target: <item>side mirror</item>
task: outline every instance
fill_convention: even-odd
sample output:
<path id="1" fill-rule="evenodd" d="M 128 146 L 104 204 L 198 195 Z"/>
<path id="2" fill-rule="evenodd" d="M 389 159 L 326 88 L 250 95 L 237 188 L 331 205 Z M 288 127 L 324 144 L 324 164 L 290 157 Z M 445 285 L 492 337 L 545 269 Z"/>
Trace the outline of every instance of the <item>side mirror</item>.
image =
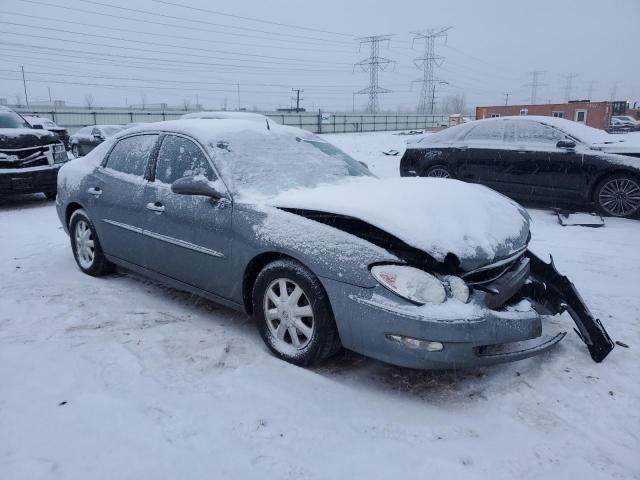
<path id="1" fill-rule="evenodd" d="M 32 125 L 32 129 L 44 129 L 43 125 L 39 124 L 34 124 L 36 125 Z"/>
<path id="2" fill-rule="evenodd" d="M 568 140 L 561 140 L 557 142 L 556 147 L 560 149 L 565 149 L 572 150 L 576 148 L 576 143 L 572 141 Z"/>
<path id="3" fill-rule="evenodd" d="M 171 184 L 171 191 L 174 193 L 184 195 L 195 195 L 206 196 L 217 199 L 225 197 L 226 195 L 217 189 L 212 182 L 202 175 L 191 176 L 180 178 Z"/>

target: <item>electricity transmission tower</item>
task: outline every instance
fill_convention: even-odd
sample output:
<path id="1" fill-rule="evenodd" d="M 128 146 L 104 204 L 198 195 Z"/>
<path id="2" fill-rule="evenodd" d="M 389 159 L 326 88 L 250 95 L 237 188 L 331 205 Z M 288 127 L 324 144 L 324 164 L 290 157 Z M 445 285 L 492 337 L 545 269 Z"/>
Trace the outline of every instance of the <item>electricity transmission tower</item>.
<path id="1" fill-rule="evenodd" d="M 376 113 L 378 109 L 378 95 L 392 91 L 379 86 L 378 75 L 380 70 L 385 70 L 394 61 L 379 56 L 379 52 L 380 44 L 384 42 L 389 43 L 391 35 L 378 35 L 359 38 L 360 45 L 369 44 L 370 51 L 369 58 L 363 60 L 355 64 L 354 69 L 359 66 L 364 71 L 368 71 L 370 76 L 369 87 L 362 89 L 354 93 L 358 94 L 367 94 L 369 98 L 367 110 L 368 113 Z"/>
<path id="2" fill-rule="evenodd" d="M 506 92 L 504 93 L 505 99 L 505 104 L 503 105 L 508 106 L 509 104 L 509 99 L 512 94 L 512 92 Z"/>
<path id="3" fill-rule="evenodd" d="M 422 83 L 418 107 L 418 113 L 428 113 L 433 114 L 435 110 L 435 93 L 437 85 L 447 83 L 442 80 L 435 78 L 435 67 L 440 66 L 444 62 L 445 58 L 436 54 L 435 47 L 436 40 L 447 36 L 446 32 L 453 27 L 448 27 L 440 29 L 430 29 L 414 33 L 412 48 L 416 40 L 424 40 L 424 50 L 422 56 L 414 59 L 415 68 L 422 68 L 423 72 L 422 78 L 414 81 L 411 83 Z"/>
<path id="4" fill-rule="evenodd" d="M 537 100 L 537 93 L 538 87 L 545 85 L 540 82 L 540 77 L 546 72 L 542 71 L 533 71 L 528 73 L 532 75 L 532 81 L 524 86 L 531 86 L 531 104 L 536 104 Z"/>
<path id="5" fill-rule="evenodd" d="M 295 92 L 296 92 L 296 96 L 291 98 L 296 102 L 296 113 L 299 113 L 300 111 L 300 101 L 304 99 L 300 97 L 300 93 L 305 91 L 301 89 L 293 89 L 292 87 L 292 91 Z"/>
<path id="6" fill-rule="evenodd" d="M 563 76 L 566 78 L 565 91 L 565 101 L 568 101 L 567 102 L 571 100 L 571 94 L 573 82 L 573 80 L 579 76 L 579 74 L 573 73 L 569 73 Z"/>

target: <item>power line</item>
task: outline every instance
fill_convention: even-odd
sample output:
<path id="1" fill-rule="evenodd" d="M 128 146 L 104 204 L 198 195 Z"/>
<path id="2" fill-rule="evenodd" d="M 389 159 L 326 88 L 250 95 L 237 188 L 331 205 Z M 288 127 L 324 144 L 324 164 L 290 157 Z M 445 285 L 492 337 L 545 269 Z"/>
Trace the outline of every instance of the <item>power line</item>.
<path id="1" fill-rule="evenodd" d="M 423 75 L 422 79 L 416 80 L 412 83 L 420 83 L 422 84 L 418 108 L 418 112 L 423 113 L 429 111 L 432 115 L 435 110 L 435 97 L 436 85 L 447 82 L 435 78 L 434 73 L 435 67 L 441 65 L 444 60 L 444 57 L 436 55 L 435 48 L 435 41 L 439 38 L 446 38 L 446 32 L 453 27 L 448 27 L 438 30 L 430 29 L 419 32 L 415 32 L 413 42 L 417 40 L 424 40 L 424 50 L 422 56 L 414 59 L 415 67 L 423 69 Z M 429 109 L 426 108 L 429 104 Z"/>
<path id="2" fill-rule="evenodd" d="M 116 31 L 148 36 L 154 36 L 163 38 L 184 40 L 201 42 L 215 44 L 228 44 L 241 47 L 265 47 L 265 44 L 247 43 L 240 43 L 236 41 L 215 40 L 170 34 L 145 31 L 121 28 L 110 25 L 108 26 L 84 22 L 78 22 L 62 19 L 50 17 L 46 17 L 29 14 L 25 14 L 0 10 L 0 13 L 8 15 L 48 21 L 58 24 L 63 23 L 77 26 L 98 28 L 112 31 Z M 287 50 L 300 50 L 308 52 L 311 47 L 296 47 L 288 44 Z M 311 48 L 317 52 L 335 53 L 340 50 L 326 50 Z M 24 25 L 26 26 L 43 30 L 43 24 L 36 25 Z M 170 25 L 162 23 L 161 25 Z M 44 27 L 46 30 L 50 27 Z"/>
<path id="3" fill-rule="evenodd" d="M 319 37 L 315 37 L 278 32 L 274 32 L 246 27 L 237 26 L 225 24 L 213 23 L 209 21 L 193 19 L 171 15 L 163 14 L 147 10 L 135 9 L 101 2 L 94 0 L 79 0 L 81 2 L 130 12 L 147 14 L 153 16 L 172 19 L 173 20 L 177 19 L 183 21 L 220 27 L 267 34 L 308 40 L 317 40 L 325 42 L 348 44 L 348 42 L 328 40 Z"/>
<path id="4" fill-rule="evenodd" d="M 172 52 L 161 50 L 155 50 L 117 45 L 99 43 L 95 43 L 83 41 L 83 44 L 104 47 L 139 51 L 143 52 L 185 56 L 197 58 L 208 58 L 229 61 L 246 61 L 241 59 L 177 52 Z M 121 38 L 94 34 L 89 34 L 60 29 L 50 28 L 50 30 L 95 38 L 102 38 L 138 44 L 138 43 L 175 48 L 183 50 L 195 50 L 209 52 L 213 50 L 193 47 L 183 47 L 154 42 L 119 39 Z M 294 65 L 315 66 L 315 63 L 296 63 L 302 59 L 295 59 L 283 57 L 273 57 L 256 54 L 251 54 L 236 52 L 228 52 L 234 55 L 256 57 L 258 60 L 251 59 L 251 61 L 277 65 Z M 78 44 L 76 40 L 66 39 L 58 37 L 54 37 L 29 34 L 30 37 L 40 38 Z M 24 37 L 24 33 L 19 33 L 4 31 L 0 31 L 0 33 Z M 30 26 L 17 23 L 0 21 L 0 24 L 4 24 L 25 26 L 35 28 Z M 319 62 L 331 65 L 352 65 L 347 63 Z M 261 59 L 273 59 L 288 60 L 284 62 L 277 61 L 259 60 Z M 227 52 L 216 51 L 220 53 L 225 53 Z"/>
<path id="5" fill-rule="evenodd" d="M 80 7 L 68 7 L 64 5 L 38 0 L 20 0 L 23 2 L 53 7 L 57 10 L 63 9 L 76 13 L 80 12 L 95 15 L 129 21 L 138 24 L 142 23 L 163 26 L 173 28 L 178 28 L 191 31 L 200 31 L 210 33 L 228 35 L 247 38 L 252 38 L 277 42 L 283 42 L 289 45 L 292 41 L 289 39 L 276 38 L 235 32 L 227 32 L 199 27 L 191 25 L 188 26 L 175 23 L 169 23 L 144 19 L 137 17 L 118 15 L 79 8 Z M 317 45 L 321 42 L 316 42 L 301 40 L 296 40 L 297 44 Z M 321 43 L 326 46 L 332 46 L 331 44 Z"/>
<path id="6" fill-rule="evenodd" d="M 165 4 L 197 11 L 205 12 L 228 17 L 233 18 L 253 21 L 256 22 L 304 30 L 343 36 L 350 37 L 354 35 L 337 32 L 290 24 L 243 16 L 207 9 L 184 5 L 162 0 L 152 0 L 152 1 Z"/>
<path id="7" fill-rule="evenodd" d="M 378 74 L 380 70 L 385 70 L 393 61 L 379 56 L 379 47 L 380 43 L 385 42 L 389 43 L 391 35 L 379 35 L 373 36 L 363 37 L 359 39 L 360 45 L 369 44 L 370 50 L 369 58 L 363 60 L 355 64 L 354 68 L 357 66 L 361 67 L 363 71 L 368 71 L 370 75 L 370 80 L 369 87 L 355 92 L 357 94 L 368 94 L 369 100 L 367 109 L 368 113 L 376 113 L 378 109 L 378 95 L 392 91 L 379 86 Z"/>

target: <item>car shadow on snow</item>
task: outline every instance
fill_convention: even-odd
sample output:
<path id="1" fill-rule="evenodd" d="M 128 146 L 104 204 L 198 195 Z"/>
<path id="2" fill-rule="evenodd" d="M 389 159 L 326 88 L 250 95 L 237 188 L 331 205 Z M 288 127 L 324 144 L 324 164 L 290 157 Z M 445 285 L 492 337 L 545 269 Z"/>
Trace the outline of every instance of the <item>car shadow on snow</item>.
<path id="1" fill-rule="evenodd" d="M 444 403 L 450 404 L 458 402 L 463 403 L 476 400 L 486 400 L 501 392 L 533 388 L 530 382 L 542 373 L 544 363 L 552 360 L 559 350 L 558 348 L 550 352 L 514 363 L 484 367 L 444 370 L 418 370 L 395 366 L 366 357 L 350 351 L 344 350 L 314 369 L 316 373 L 347 384 L 372 389 L 381 393 L 389 393 L 435 404 Z"/>
<path id="2" fill-rule="evenodd" d="M 0 196 L 0 211 L 17 210 L 17 209 L 34 208 L 52 205 L 54 201 L 53 199 L 49 200 L 42 194 L 14 194 L 5 196 L 5 195 Z"/>
<path id="3" fill-rule="evenodd" d="M 435 404 L 466 403 L 470 401 L 486 400 L 500 392 L 534 388 L 530 384 L 543 370 L 542 364 L 548 362 L 562 349 L 560 344 L 555 350 L 539 356 L 510 364 L 453 370 L 418 370 L 394 366 L 344 349 L 318 366 L 307 369 L 314 373 L 346 385 L 369 389 L 381 395 L 394 395 Z M 271 354 L 261 340 L 251 317 L 201 297 L 156 282 L 124 270 L 120 270 L 115 275 L 125 281 L 130 281 L 145 289 L 147 293 L 175 304 L 176 321 L 181 321 L 177 317 L 190 317 L 189 322 L 202 322 L 231 329 L 232 336 L 239 336 L 256 350 L 251 357 L 258 361 L 260 356 Z"/>

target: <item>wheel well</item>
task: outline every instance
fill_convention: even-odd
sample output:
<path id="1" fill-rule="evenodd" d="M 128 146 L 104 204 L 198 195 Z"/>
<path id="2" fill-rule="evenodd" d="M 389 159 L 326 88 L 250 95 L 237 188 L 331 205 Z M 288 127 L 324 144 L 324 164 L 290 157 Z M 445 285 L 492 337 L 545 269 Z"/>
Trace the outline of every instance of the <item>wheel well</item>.
<path id="1" fill-rule="evenodd" d="M 242 291 L 244 308 L 248 314 L 252 314 L 253 312 L 252 292 L 255 281 L 260 271 L 268 264 L 276 260 L 286 258 L 293 258 L 284 254 L 276 252 L 268 252 L 255 256 L 249 263 L 246 268 L 243 276 Z"/>
<path id="2" fill-rule="evenodd" d="M 603 182 L 603 180 L 613 175 L 620 174 L 628 175 L 640 182 L 640 177 L 635 172 L 631 172 L 627 170 L 621 169 L 613 169 L 605 172 L 596 177 L 591 186 L 590 189 L 588 198 L 595 202 L 596 200 L 595 196 L 597 187 Z"/>
<path id="3" fill-rule="evenodd" d="M 80 204 L 73 202 L 67 206 L 65 213 L 65 224 L 68 228 L 71 217 L 75 211 L 82 208 Z"/>

